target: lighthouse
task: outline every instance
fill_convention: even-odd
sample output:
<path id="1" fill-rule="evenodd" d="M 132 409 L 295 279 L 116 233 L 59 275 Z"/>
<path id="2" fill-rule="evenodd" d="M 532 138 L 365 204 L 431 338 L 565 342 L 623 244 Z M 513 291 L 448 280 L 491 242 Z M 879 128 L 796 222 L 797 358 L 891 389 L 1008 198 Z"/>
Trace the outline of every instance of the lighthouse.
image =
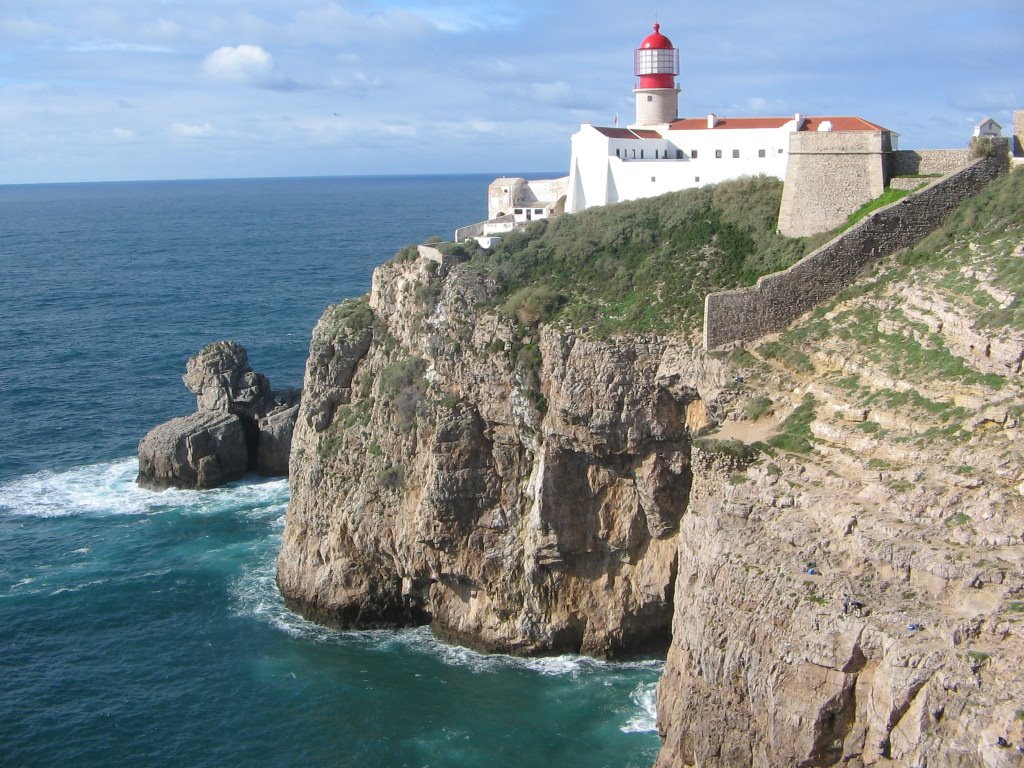
<path id="1" fill-rule="evenodd" d="M 650 126 L 668 124 L 678 118 L 678 95 L 680 91 L 675 79 L 679 72 L 679 52 L 673 45 L 670 39 L 660 33 L 660 25 L 655 23 L 651 34 L 644 39 L 634 53 L 634 73 L 638 79 L 637 86 L 634 90 L 636 102 L 636 115 L 635 126 Z"/>

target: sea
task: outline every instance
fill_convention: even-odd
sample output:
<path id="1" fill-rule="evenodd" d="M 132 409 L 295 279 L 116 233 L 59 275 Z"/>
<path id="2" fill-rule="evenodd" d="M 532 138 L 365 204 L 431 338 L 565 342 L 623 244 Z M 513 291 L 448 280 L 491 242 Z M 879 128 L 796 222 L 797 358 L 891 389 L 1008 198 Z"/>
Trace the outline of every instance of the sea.
<path id="1" fill-rule="evenodd" d="M 317 626 L 286 610 L 275 587 L 274 566 L 289 496 L 287 480 L 251 477 L 218 490 L 150 492 L 135 486 L 137 441 L 155 424 L 194 411 L 194 399 L 181 382 L 186 360 L 209 342 L 231 338 L 248 348 L 251 365 L 279 387 L 300 386 L 312 328 L 325 306 L 368 291 L 372 269 L 402 247 L 486 217 L 487 175 L 144 182 L 0 186 L 0 768 L 303 766 L 572 768 L 647 768 L 658 754 L 653 697 L 662 662 L 606 663 L 572 655 L 528 660 L 479 653 L 438 642 L 426 628 L 346 633 Z"/>

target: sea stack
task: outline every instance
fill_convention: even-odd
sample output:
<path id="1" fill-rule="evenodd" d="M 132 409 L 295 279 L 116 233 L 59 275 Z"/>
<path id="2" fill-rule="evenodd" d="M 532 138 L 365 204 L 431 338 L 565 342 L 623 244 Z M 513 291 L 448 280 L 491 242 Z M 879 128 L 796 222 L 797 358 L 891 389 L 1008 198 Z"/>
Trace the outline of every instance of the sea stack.
<path id="1" fill-rule="evenodd" d="M 175 488 L 208 489 L 236 480 L 252 470 L 266 476 L 287 476 L 292 431 L 298 411 L 299 390 L 274 391 L 267 376 L 251 370 L 245 347 L 230 341 L 218 341 L 207 346 L 188 361 L 183 382 L 196 395 L 197 411 L 189 416 L 173 419 L 151 430 L 139 444 L 139 485 L 153 489 Z"/>

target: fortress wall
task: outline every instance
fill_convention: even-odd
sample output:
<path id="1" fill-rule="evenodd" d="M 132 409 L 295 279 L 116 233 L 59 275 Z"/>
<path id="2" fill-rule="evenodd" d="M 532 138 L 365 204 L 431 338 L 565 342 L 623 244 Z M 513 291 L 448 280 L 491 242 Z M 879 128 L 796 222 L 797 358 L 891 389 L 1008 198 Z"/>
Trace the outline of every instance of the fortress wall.
<path id="1" fill-rule="evenodd" d="M 931 175 L 935 174 L 944 175 L 954 172 L 968 165 L 972 159 L 970 148 L 963 149 L 931 150 L 902 150 L 891 153 L 890 158 L 890 171 L 892 176 Z"/>
<path id="2" fill-rule="evenodd" d="M 520 190 L 527 183 L 525 179 L 520 177 L 501 177 L 492 181 L 488 188 L 488 219 L 493 219 L 502 214 L 507 214 L 511 213 Z"/>
<path id="3" fill-rule="evenodd" d="M 567 194 L 568 181 L 568 177 L 562 177 L 557 179 L 537 180 L 529 181 L 526 185 L 530 192 L 531 196 L 530 201 L 555 202 Z M 522 202 L 526 202 L 525 198 Z"/>
<path id="4" fill-rule="evenodd" d="M 1013 125 L 1013 143 L 1011 149 L 1014 157 L 1024 157 L 1024 110 L 1018 110 L 1014 112 Z"/>
<path id="5" fill-rule="evenodd" d="M 704 335 L 705 348 L 710 349 L 735 341 L 749 341 L 783 329 L 814 306 L 836 295 L 854 282 L 862 269 L 872 261 L 914 244 L 939 226 L 960 203 L 978 192 L 1008 168 L 1006 155 L 978 160 L 959 172 L 935 181 L 924 189 L 880 210 L 784 271 L 763 277 L 753 287 L 707 295 L 705 302 Z"/>
<path id="6" fill-rule="evenodd" d="M 865 203 L 882 195 L 886 182 L 885 154 L 890 150 L 889 135 L 881 132 L 859 131 L 836 132 L 796 132 L 791 134 L 789 156 L 778 226 L 780 233 L 792 237 L 808 236 L 837 227 Z"/>

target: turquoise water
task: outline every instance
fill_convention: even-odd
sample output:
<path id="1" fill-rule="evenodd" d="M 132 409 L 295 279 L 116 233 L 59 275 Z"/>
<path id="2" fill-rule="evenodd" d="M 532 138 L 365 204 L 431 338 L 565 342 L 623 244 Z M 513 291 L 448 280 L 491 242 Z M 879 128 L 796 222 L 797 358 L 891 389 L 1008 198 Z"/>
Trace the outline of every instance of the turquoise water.
<path id="1" fill-rule="evenodd" d="M 424 631 L 342 633 L 313 625 L 284 609 L 274 586 L 274 563 L 288 497 L 286 481 L 253 478 L 217 491 L 153 493 L 135 487 L 134 445 L 149 426 L 193 408 L 180 379 L 185 359 L 210 340 L 232 337 L 249 347 L 252 364 L 279 385 L 299 385 L 311 327 L 325 305 L 367 290 L 371 268 L 403 245 L 481 218 L 487 177 L 412 177 L 395 179 L 331 179 L 0 187 L 0 389 L 6 402 L 0 417 L 0 766 L 649 766 L 657 751 L 652 702 L 659 663 L 605 664 L 578 657 L 519 660 L 442 645 Z"/>

